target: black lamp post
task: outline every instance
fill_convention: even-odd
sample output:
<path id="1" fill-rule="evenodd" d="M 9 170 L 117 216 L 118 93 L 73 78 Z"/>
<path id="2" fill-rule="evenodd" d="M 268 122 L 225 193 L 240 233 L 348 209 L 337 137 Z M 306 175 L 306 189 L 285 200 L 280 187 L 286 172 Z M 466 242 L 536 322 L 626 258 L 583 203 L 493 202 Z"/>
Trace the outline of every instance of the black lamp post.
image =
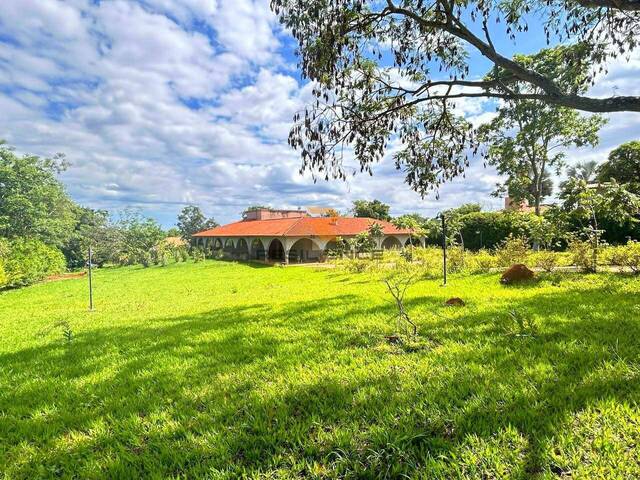
<path id="1" fill-rule="evenodd" d="M 442 228 L 442 238 L 443 260 L 443 285 L 447 285 L 447 255 L 446 234 L 447 236 L 446 227 L 446 219 L 444 213 L 441 214 Z"/>

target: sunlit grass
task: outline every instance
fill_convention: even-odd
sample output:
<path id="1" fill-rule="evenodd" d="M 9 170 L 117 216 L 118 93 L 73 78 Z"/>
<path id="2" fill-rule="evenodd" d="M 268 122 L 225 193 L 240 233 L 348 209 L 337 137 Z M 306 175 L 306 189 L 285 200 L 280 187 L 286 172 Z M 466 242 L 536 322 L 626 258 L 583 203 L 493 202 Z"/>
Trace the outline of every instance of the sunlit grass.
<path id="1" fill-rule="evenodd" d="M 363 274 L 348 275 L 335 270 L 264 267 L 210 261 L 164 267 L 103 270 L 94 275 L 96 312 L 87 312 L 86 279 L 54 282 L 0 293 L 0 478 L 72 477 L 83 478 L 185 477 L 236 478 L 362 477 L 475 478 L 553 476 L 639 478 L 640 410 L 640 279 L 612 274 L 551 276 L 529 286 L 507 288 L 499 285 L 499 275 L 452 276 L 446 288 L 437 280 L 423 280 L 409 290 L 407 305 L 425 343 L 422 348 L 408 349 L 388 344 L 384 336 L 394 331 L 393 308 L 382 284 Z M 460 308 L 445 308 L 442 303 L 451 296 L 461 296 L 468 304 Z M 528 320 L 535 328 L 521 331 L 510 312 Z M 68 342 L 57 323 L 67 321 L 73 338 Z"/>

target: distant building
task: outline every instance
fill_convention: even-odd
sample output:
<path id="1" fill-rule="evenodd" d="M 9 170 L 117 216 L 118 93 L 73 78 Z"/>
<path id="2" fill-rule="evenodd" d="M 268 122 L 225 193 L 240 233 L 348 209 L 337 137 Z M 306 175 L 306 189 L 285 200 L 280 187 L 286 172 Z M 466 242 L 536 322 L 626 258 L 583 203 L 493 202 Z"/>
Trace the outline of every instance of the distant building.
<path id="1" fill-rule="evenodd" d="M 504 200 L 504 211 L 512 211 L 526 213 L 535 213 L 535 206 L 530 206 L 526 199 L 518 202 L 511 198 L 507 196 Z M 540 213 L 542 213 L 554 204 L 540 204 Z"/>
<path id="2" fill-rule="evenodd" d="M 264 208 L 246 212 L 243 220 L 200 232 L 193 236 L 197 244 L 209 250 L 220 250 L 228 257 L 242 259 L 255 259 L 287 263 L 296 262 L 320 261 L 324 259 L 326 251 L 336 247 L 336 237 L 348 239 L 368 230 L 372 224 L 377 223 L 382 227 L 383 236 L 376 239 L 378 249 L 402 248 L 411 242 L 411 230 L 397 228 L 390 222 L 368 218 L 352 217 L 313 217 L 305 210 L 281 210 Z"/>

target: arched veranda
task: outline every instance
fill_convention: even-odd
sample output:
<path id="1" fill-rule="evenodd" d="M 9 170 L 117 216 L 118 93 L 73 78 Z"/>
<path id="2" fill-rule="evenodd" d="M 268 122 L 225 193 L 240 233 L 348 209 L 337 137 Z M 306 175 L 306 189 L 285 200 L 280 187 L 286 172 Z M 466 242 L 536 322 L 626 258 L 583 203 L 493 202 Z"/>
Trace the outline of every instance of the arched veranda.
<path id="1" fill-rule="evenodd" d="M 296 241 L 289 250 L 289 262 L 309 262 L 318 261 L 323 252 L 319 246 L 312 240 L 308 238 L 303 238 Z"/>
<path id="2" fill-rule="evenodd" d="M 282 243 L 279 239 L 273 239 L 269 245 L 268 252 L 268 259 L 274 261 L 284 261 L 285 258 L 284 247 Z"/>

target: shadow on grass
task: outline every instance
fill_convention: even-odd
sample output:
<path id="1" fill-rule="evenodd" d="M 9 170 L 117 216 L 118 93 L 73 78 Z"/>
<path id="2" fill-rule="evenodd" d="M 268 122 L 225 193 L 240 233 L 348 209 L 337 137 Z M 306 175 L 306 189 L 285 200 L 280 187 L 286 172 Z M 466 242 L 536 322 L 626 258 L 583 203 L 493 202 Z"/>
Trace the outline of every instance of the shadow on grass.
<path id="1" fill-rule="evenodd" d="M 478 463 L 501 441 L 500 433 L 514 427 L 526 444 L 519 450 L 506 441 L 499 457 L 516 451 L 522 456 L 511 462 L 509 476 L 527 478 L 534 474 L 558 470 L 548 459 L 549 442 L 562 431 L 571 415 L 600 399 L 631 401 L 640 395 L 640 383 L 616 364 L 639 358 L 640 321 L 613 313 L 633 310 L 636 300 L 620 294 L 620 283 L 605 289 L 576 289 L 514 301 L 510 306 L 483 310 L 471 307 L 448 319 L 440 297 L 428 296 L 410 299 L 408 306 L 443 313 L 421 324 L 421 331 L 435 337 L 440 345 L 432 350 L 400 355 L 384 344 L 381 330 L 368 333 L 349 319 L 392 315 L 392 308 L 368 306 L 357 296 L 345 295 L 330 300 L 289 303 L 277 311 L 258 305 L 219 309 L 199 315 L 153 319 L 147 325 L 101 329 L 78 334 L 68 346 L 59 342 L 0 356 L 4 389 L 0 396 L 0 439 L 6 452 L 3 468 L 17 477 L 31 477 L 42 467 L 56 475 L 103 476 L 139 475 L 184 476 L 213 475 L 233 477 L 285 470 L 296 476 L 312 476 L 318 467 L 328 476 L 394 477 L 429 472 L 428 477 L 449 477 L 461 472 L 461 451 L 477 449 Z M 515 338 L 504 334 L 499 324 L 509 308 L 539 317 L 540 331 L 535 337 Z"/>

